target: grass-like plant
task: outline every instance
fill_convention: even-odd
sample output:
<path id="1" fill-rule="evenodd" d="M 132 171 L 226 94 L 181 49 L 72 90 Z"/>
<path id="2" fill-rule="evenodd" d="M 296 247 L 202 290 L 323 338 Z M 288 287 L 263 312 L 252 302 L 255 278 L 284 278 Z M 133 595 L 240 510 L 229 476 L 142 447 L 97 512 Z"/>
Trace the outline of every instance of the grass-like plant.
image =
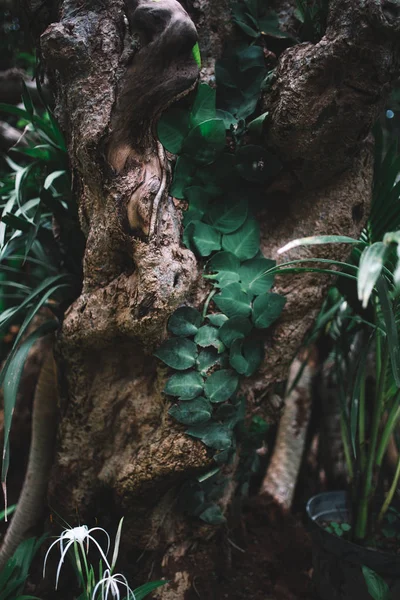
<path id="1" fill-rule="evenodd" d="M 4 387 L 4 448 L 1 478 L 4 490 L 9 464 L 9 437 L 18 388 L 26 358 L 30 348 L 38 338 L 56 329 L 65 309 L 79 292 L 81 281 L 81 266 L 84 242 L 78 223 L 77 208 L 72 195 L 67 153 L 63 137 L 49 108 L 39 113 L 34 107 L 28 91 L 24 87 L 23 98 L 24 108 L 0 103 L 0 110 L 17 119 L 22 132 L 20 141 L 5 158 L 9 170 L 2 174 L 0 185 L 0 334 L 2 355 L 5 360 L 0 375 L 0 386 L 7 379 L 8 385 Z M 11 326 L 17 325 L 18 332 L 11 347 L 5 343 L 4 339 Z M 45 307 L 51 316 L 35 328 L 33 319 Z"/>
<path id="2" fill-rule="evenodd" d="M 307 259 L 306 263 L 315 262 L 315 266 L 306 266 L 303 260 L 290 261 L 279 266 L 279 270 L 330 272 L 330 266 L 341 267 L 339 279 L 346 278 L 347 284 L 342 289 L 344 295 L 336 305 L 333 320 L 331 312 L 329 322 L 331 336 L 334 340 L 333 355 L 341 407 L 342 438 L 351 486 L 351 493 L 353 509 L 352 538 L 361 543 L 370 542 L 381 528 L 400 480 L 400 459 L 389 488 L 384 496 L 381 473 L 384 459 L 390 439 L 400 420 L 400 359 L 399 336 L 400 262 L 400 231 L 386 232 L 390 226 L 400 227 L 399 186 L 397 176 L 400 169 L 400 160 L 396 143 L 388 149 L 382 161 L 381 156 L 381 138 L 378 131 L 377 145 L 378 151 L 372 208 L 368 224 L 359 240 L 340 236 L 315 236 L 294 240 L 281 249 L 280 254 L 303 245 L 347 243 L 353 247 L 348 262 L 339 262 L 326 259 Z M 376 380 L 371 402 L 368 396 L 368 378 Z M 355 359 L 351 361 L 351 350 L 356 345 Z M 356 286 L 358 303 L 352 294 Z M 371 361 L 374 366 L 371 374 Z"/>

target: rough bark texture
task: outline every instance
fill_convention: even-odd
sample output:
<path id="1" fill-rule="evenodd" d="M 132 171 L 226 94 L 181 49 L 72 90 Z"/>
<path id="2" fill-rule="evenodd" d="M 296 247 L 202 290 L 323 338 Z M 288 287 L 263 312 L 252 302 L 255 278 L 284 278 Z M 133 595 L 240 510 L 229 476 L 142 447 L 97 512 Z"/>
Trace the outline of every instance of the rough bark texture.
<path id="1" fill-rule="evenodd" d="M 181 303 L 199 303 L 206 292 L 193 255 L 181 243 L 181 212 L 167 193 L 171 175 L 167 157 L 154 135 L 156 119 L 170 103 L 194 87 L 198 72 L 190 51 L 198 36 L 192 20 L 176 0 L 93 0 L 86 2 L 63 0 L 58 21 L 51 24 L 41 37 L 42 52 L 49 66 L 56 72 L 58 117 L 68 143 L 82 227 L 87 239 L 82 294 L 68 311 L 58 341 L 57 355 L 62 379 L 62 404 L 57 457 L 52 479 L 51 502 L 67 520 L 78 509 L 81 517 L 124 514 L 126 549 L 157 550 L 164 573 L 171 576 L 172 584 L 158 593 L 161 599 L 185 599 L 197 564 L 184 559 L 195 540 L 211 535 L 210 528 L 186 521 L 175 507 L 179 488 L 187 478 L 208 468 L 211 459 L 204 445 L 187 437 L 167 415 L 168 406 L 161 393 L 166 373 L 150 355 L 165 336 L 167 318 Z M 283 177 L 265 192 L 265 206 L 258 215 L 262 230 L 262 251 L 275 258 L 277 249 L 297 236 L 332 233 L 357 236 L 366 218 L 371 195 L 372 169 L 372 142 L 368 135 L 398 68 L 399 52 L 395 41 L 398 31 L 397 4 L 376 0 L 332 0 L 328 31 L 319 44 L 301 44 L 284 51 L 279 61 L 275 81 L 263 104 L 272 116 L 265 130 L 265 143 L 279 154 L 285 166 Z M 281 276 L 278 287 L 289 300 L 280 322 L 266 338 L 266 362 L 261 372 L 244 385 L 251 409 L 269 413 L 265 398 L 274 383 L 285 378 L 288 366 L 318 311 L 330 280 L 311 274 L 299 277 Z M 185 2 L 199 30 L 204 80 L 212 77 L 213 61 L 232 32 L 228 19 L 228 0 Z M 301 256 L 321 255 L 343 260 L 348 248 L 339 247 L 300 252 Z"/>

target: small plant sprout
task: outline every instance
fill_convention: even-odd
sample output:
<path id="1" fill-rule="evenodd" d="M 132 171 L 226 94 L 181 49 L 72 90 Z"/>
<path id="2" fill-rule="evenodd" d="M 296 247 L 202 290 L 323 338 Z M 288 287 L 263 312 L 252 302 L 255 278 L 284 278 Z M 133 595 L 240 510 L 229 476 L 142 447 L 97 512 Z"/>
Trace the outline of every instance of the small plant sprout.
<path id="1" fill-rule="evenodd" d="M 104 571 L 103 578 L 97 583 L 93 591 L 92 600 L 96 600 L 96 595 L 101 589 L 101 598 L 98 600 L 118 600 L 122 597 L 126 600 L 135 600 L 135 595 L 129 586 L 126 577 L 121 574 L 112 574 L 109 568 Z M 124 595 L 121 597 L 120 588 L 124 591 Z"/>
<path id="2" fill-rule="evenodd" d="M 102 528 L 96 527 L 90 529 L 85 525 L 64 530 L 61 534 L 50 546 L 45 556 L 43 571 L 43 578 L 45 574 L 47 559 L 51 550 L 56 544 L 60 543 L 60 558 L 57 570 L 56 579 L 56 584 L 55 589 L 57 589 L 60 572 L 66 555 L 71 546 L 75 545 L 79 545 L 81 549 L 83 557 L 86 563 L 86 554 L 88 552 L 90 540 L 94 543 L 100 552 L 101 556 L 108 568 L 110 568 L 106 555 L 108 552 L 110 544 L 109 534 Z M 92 536 L 92 533 L 97 530 L 104 532 L 107 538 L 107 549 L 105 554 L 97 540 Z M 86 543 L 86 553 L 85 552 L 85 541 Z"/>

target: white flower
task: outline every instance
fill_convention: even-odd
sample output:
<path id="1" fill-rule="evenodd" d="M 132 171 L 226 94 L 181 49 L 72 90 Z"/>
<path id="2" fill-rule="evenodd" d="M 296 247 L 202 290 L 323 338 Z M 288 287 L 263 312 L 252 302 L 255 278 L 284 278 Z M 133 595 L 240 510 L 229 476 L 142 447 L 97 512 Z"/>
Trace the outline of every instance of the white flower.
<path id="1" fill-rule="evenodd" d="M 113 599 L 120 600 L 121 597 L 120 592 L 120 585 L 123 589 L 126 600 L 135 600 L 135 595 L 129 586 L 127 580 L 124 575 L 120 574 L 112 575 L 110 569 L 105 569 L 103 577 L 96 585 L 93 591 L 92 600 L 96 600 L 96 592 L 101 589 L 101 600 L 108 600 Z"/>
<path id="2" fill-rule="evenodd" d="M 95 527 L 90 529 L 85 525 L 76 527 L 64 530 L 61 534 L 50 546 L 45 556 L 43 571 L 43 578 L 45 575 L 46 564 L 49 553 L 55 544 L 60 543 L 60 558 L 56 576 L 56 584 L 55 589 L 57 589 L 60 572 L 66 555 L 69 549 L 75 542 L 79 545 L 84 553 L 84 542 L 86 542 L 86 553 L 88 552 L 89 542 L 91 539 L 98 549 L 108 568 L 109 564 L 106 555 L 108 552 L 110 544 L 110 539 L 108 533 L 103 528 Z M 97 540 L 90 534 L 97 530 L 103 531 L 107 537 L 107 550 L 105 554 Z"/>

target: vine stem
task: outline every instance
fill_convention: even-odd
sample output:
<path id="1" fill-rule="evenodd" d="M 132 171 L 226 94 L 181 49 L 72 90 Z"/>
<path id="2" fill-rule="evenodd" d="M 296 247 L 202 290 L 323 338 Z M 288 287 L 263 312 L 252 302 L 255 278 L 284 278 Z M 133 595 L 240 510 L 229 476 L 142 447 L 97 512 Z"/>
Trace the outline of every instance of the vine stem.
<path id="1" fill-rule="evenodd" d="M 378 518 L 378 523 L 379 525 L 382 521 L 392 501 L 397 488 L 400 477 L 400 458 L 399 458 L 394 478 L 391 486 L 388 492 L 385 500 L 380 511 Z"/>
<path id="2" fill-rule="evenodd" d="M 382 433 L 380 444 L 379 444 L 376 457 L 376 466 L 380 468 L 391 436 L 399 420 L 400 416 L 400 391 L 398 391 L 394 400 L 393 405 L 389 413 L 386 424 Z"/>
<path id="3" fill-rule="evenodd" d="M 366 385 L 365 372 L 360 384 L 360 390 L 359 417 L 359 437 L 360 459 L 360 464 L 361 472 L 365 472 L 366 462 L 366 458 L 365 435 L 365 383 Z"/>
<path id="4" fill-rule="evenodd" d="M 204 318 L 206 317 L 210 301 L 215 294 L 217 290 L 213 289 L 209 294 L 206 300 L 203 308 L 202 317 Z"/>
<path id="5" fill-rule="evenodd" d="M 375 399 L 372 420 L 372 426 L 370 443 L 368 451 L 367 464 L 363 485 L 361 498 L 358 507 L 355 528 L 355 536 L 356 540 L 361 540 L 365 539 L 367 533 L 368 515 L 373 485 L 373 477 L 379 430 L 383 404 L 385 387 L 386 372 L 389 356 L 387 339 L 384 342 L 384 347 L 381 358 L 379 340 L 377 340 L 377 371 L 379 374 L 378 384 Z"/>

